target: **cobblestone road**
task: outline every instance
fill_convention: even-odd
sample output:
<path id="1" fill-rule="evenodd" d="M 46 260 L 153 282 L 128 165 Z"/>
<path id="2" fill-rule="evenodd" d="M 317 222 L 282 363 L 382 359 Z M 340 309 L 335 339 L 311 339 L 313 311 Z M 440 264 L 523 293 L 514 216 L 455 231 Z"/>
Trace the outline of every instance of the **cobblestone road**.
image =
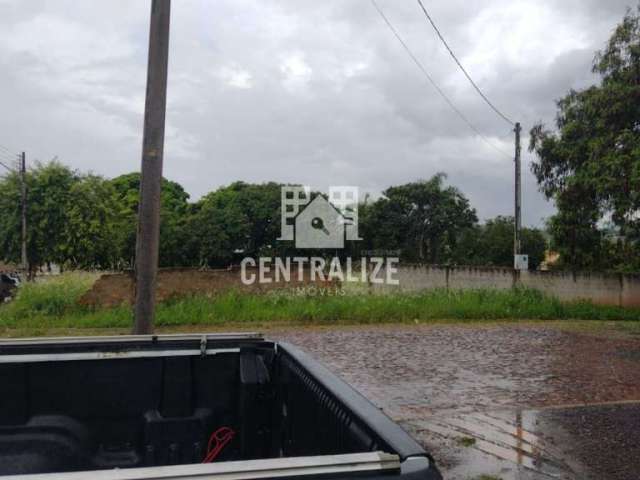
<path id="1" fill-rule="evenodd" d="M 449 479 L 470 479 L 490 474 L 503 479 L 576 478 L 640 479 L 640 410 L 634 401 L 640 400 L 640 337 L 610 335 L 605 331 L 588 333 L 563 329 L 539 323 L 484 326 L 421 326 L 345 327 L 273 330 L 267 333 L 270 338 L 291 342 L 306 350 L 355 387 L 420 440 L 434 456 Z"/>

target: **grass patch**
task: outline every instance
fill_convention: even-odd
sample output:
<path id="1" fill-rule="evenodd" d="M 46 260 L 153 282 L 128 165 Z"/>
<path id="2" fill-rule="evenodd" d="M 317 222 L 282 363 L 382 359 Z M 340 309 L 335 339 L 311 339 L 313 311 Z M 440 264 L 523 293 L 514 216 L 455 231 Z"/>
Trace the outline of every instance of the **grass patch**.
<path id="1" fill-rule="evenodd" d="M 72 312 L 81 310 L 77 302 L 80 298 L 94 283 L 99 275 L 88 273 L 77 273 L 76 272 L 47 278 L 34 282 L 25 283 L 19 288 L 15 299 L 6 305 L 0 306 L 0 324 L 4 326 L 21 325 L 33 318 L 43 319 L 48 318 L 59 318 Z"/>
<path id="2" fill-rule="evenodd" d="M 426 323 L 440 321 L 557 320 L 640 321 L 640 310 L 598 305 L 588 302 L 563 302 L 534 290 L 516 289 L 512 290 L 471 290 L 459 291 L 431 290 L 417 294 L 401 293 L 385 295 L 371 295 L 362 293 L 304 296 L 291 292 L 282 291 L 261 295 L 230 292 L 211 297 L 203 295 L 171 300 L 158 305 L 156 325 L 162 327 L 193 325 L 222 326 L 226 325 L 291 324 L 330 325 L 341 324 Z M 74 273 L 22 286 L 13 302 L 0 307 L 0 329 L 74 329 L 129 328 L 132 324 L 132 312 L 129 306 L 93 310 L 78 304 L 78 300 L 90 287 L 98 276 L 92 274 Z"/>
<path id="3" fill-rule="evenodd" d="M 457 437 L 456 442 L 459 446 L 466 447 L 471 447 L 476 444 L 476 439 L 471 437 Z"/>

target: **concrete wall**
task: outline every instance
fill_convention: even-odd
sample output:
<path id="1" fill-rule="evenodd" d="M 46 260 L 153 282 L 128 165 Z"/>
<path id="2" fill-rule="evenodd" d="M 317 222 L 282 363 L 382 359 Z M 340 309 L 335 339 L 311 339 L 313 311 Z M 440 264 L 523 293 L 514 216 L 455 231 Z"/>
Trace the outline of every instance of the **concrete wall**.
<path id="1" fill-rule="evenodd" d="M 428 289 L 441 288 L 446 288 L 448 283 L 448 270 L 439 267 L 415 265 L 404 265 L 399 267 L 397 276 L 399 283 L 398 287 L 391 287 L 381 284 L 371 284 L 374 289 L 382 291 L 390 290 L 417 291 Z"/>
<path id="2" fill-rule="evenodd" d="M 620 297 L 620 304 L 625 306 L 636 307 L 640 307 L 640 274 L 636 274 L 632 275 L 624 275 L 622 282 L 622 291 Z"/>
<path id="3" fill-rule="evenodd" d="M 640 275 L 539 271 L 519 272 L 506 268 L 478 267 L 448 267 L 416 265 L 401 265 L 398 269 L 399 286 L 371 285 L 372 292 L 389 293 L 395 291 L 418 291 L 436 288 L 463 289 L 478 289 L 485 288 L 508 289 L 518 285 L 539 290 L 547 294 L 567 301 L 585 299 L 599 304 L 632 307 L 640 307 Z"/>
<path id="4" fill-rule="evenodd" d="M 467 268 L 454 268 L 450 269 L 449 278 L 449 288 L 454 289 L 480 289 L 484 288 L 503 289 L 507 289 L 512 287 L 514 283 L 514 279 L 512 270 L 498 267 L 494 268 L 487 268 L 469 267 Z"/>
<path id="5" fill-rule="evenodd" d="M 598 304 L 609 305 L 622 305 L 621 300 L 623 281 L 623 276 L 597 273 L 552 272 L 554 271 L 536 272 L 522 272 L 520 279 L 523 286 L 539 290 L 549 295 L 555 296 L 563 300 L 573 300 L 586 299 Z"/>

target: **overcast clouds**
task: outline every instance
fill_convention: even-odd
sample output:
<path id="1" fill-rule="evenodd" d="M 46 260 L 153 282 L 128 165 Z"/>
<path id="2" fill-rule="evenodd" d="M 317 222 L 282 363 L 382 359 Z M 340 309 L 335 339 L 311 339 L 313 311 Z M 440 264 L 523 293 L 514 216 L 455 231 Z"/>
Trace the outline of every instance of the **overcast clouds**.
<path id="1" fill-rule="evenodd" d="M 297 182 L 324 189 L 329 185 L 355 185 L 375 195 L 390 185 L 428 177 L 441 170 L 469 196 L 481 219 L 512 212 L 513 164 L 477 138 L 427 83 L 367 0 L 173 0 L 165 163 L 165 176 L 181 183 L 194 198 L 234 180 Z M 14 151 L 26 150 L 30 159 L 46 160 L 56 155 L 67 165 L 111 177 L 139 169 L 146 71 L 149 1 L 0 0 L 0 143 Z M 449 0 L 424 2 L 464 65 L 497 106 L 528 128 L 536 121 L 553 122 L 556 100 L 568 90 L 594 82 L 589 70 L 594 51 L 602 46 L 632 0 Z M 508 125 L 483 104 L 441 45 L 414 0 L 377 0 L 383 10 L 442 88 L 492 142 L 511 155 L 513 147 Z M 536 225 L 553 210 L 538 193 L 528 167 L 531 157 L 525 153 L 523 223 Z"/>

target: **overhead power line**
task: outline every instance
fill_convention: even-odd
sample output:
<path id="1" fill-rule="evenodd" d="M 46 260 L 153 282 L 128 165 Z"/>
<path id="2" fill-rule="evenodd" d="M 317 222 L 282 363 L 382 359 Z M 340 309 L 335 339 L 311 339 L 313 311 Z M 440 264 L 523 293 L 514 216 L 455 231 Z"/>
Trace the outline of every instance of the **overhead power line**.
<path id="1" fill-rule="evenodd" d="M 8 170 L 12 172 L 15 172 L 15 168 L 13 168 L 7 165 L 1 161 L 0 162 L 0 166 L 2 166 Z"/>
<path id="2" fill-rule="evenodd" d="M 6 162 L 12 163 L 16 163 L 18 160 L 18 155 L 13 155 L 3 154 L 3 152 L 0 152 L 0 160 L 4 160 Z"/>
<path id="3" fill-rule="evenodd" d="M 375 0 L 371 0 L 372 4 L 393 34 L 416 65 L 428 80 L 434 88 L 446 102 L 449 106 L 467 125 L 475 133 L 488 145 L 501 154 L 508 158 L 512 158 L 512 156 L 506 153 L 493 144 L 489 139 L 484 136 L 472 122 L 468 119 L 439 86 L 434 79 L 404 41 L 395 28 L 391 23 L 384 13 L 379 7 Z"/>
<path id="4" fill-rule="evenodd" d="M 0 150 L 2 150 L 12 155 L 16 155 L 18 154 L 12 151 L 8 148 L 0 144 Z"/>
<path id="5" fill-rule="evenodd" d="M 18 156 L 18 153 L 10 151 L 7 149 L 0 149 L 0 154 L 3 155 L 11 156 L 13 157 Z"/>
<path id="6" fill-rule="evenodd" d="M 471 77 L 459 60 L 444 38 L 431 16 L 426 9 L 422 1 L 423 0 L 417 0 L 417 1 L 429 22 L 444 45 L 454 60 L 471 84 L 492 110 L 508 123 L 513 126 L 515 123 L 498 109 L 488 98 Z"/>

